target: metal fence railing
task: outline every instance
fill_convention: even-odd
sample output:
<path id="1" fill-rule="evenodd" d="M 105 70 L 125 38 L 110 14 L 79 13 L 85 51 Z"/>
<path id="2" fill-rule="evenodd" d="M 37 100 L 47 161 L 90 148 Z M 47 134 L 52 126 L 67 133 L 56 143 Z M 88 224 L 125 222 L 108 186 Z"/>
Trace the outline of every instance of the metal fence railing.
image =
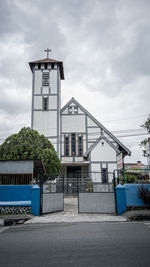
<path id="1" fill-rule="evenodd" d="M 102 177 L 102 173 L 94 172 L 87 173 L 83 172 L 81 173 L 72 173 L 71 177 L 57 176 L 51 176 L 47 175 L 39 177 L 38 183 L 41 187 L 43 193 L 57 193 L 64 192 L 65 195 L 77 195 L 77 193 L 82 192 L 112 192 L 114 189 L 114 184 L 113 173 L 107 173 L 107 177 L 103 178 Z"/>

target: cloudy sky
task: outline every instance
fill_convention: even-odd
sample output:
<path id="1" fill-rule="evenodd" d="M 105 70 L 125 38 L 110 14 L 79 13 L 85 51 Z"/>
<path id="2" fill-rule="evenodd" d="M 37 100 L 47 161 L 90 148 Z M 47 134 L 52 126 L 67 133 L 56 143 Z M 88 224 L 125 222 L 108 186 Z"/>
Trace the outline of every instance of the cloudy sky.
<path id="1" fill-rule="evenodd" d="M 31 116 L 31 85 L 32 77 L 28 62 L 46 57 L 44 49 L 48 47 L 52 49 L 51 58 L 61 60 L 64 62 L 65 79 L 62 83 L 62 106 L 73 96 L 94 116 L 107 128 L 115 134 L 132 152 L 132 156 L 125 159 L 130 162 L 141 160 L 146 163 L 139 146 L 140 141 L 147 137 L 145 135 L 125 137 L 120 137 L 127 134 L 134 135 L 138 133 L 141 134 L 146 132 L 140 127 L 147 118 L 150 111 L 149 105 L 150 97 L 150 0 L 144 0 L 74 0 L 0 0 L 0 140 L 15 132 L 24 126 L 30 126 Z M 129 133 L 122 130 L 131 130 Z"/>

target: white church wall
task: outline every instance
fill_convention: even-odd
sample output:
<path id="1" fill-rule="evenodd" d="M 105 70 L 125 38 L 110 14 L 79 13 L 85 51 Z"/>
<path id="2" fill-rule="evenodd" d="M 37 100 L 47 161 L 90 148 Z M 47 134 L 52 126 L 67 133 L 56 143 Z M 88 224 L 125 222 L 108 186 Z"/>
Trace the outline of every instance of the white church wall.
<path id="1" fill-rule="evenodd" d="M 50 142 L 51 142 L 57 152 L 57 139 L 55 138 L 48 138 Z"/>
<path id="2" fill-rule="evenodd" d="M 100 167 L 100 163 L 91 163 L 91 172 L 100 172 L 101 171 Z"/>
<path id="3" fill-rule="evenodd" d="M 91 172 L 92 181 L 95 182 L 102 182 L 102 168 L 106 168 L 108 173 L 108 182 L 110 182 L 111 183 L 113 179 L 113 171 L 117 169 L 116 163 L 106 162 L 107 163 L 102 163 L 98 162 L 96 163 L 92 162 L 91 165 L 91 170 L 92 174 Z"/>
<path id="4" fill-rule="evenodd" d="M 42 109 L 42 97 L 40 96 L 34 96 L 34 109 Z"/>
<path id="5" fill-rule="evenodd" d="M 63 116 L 62 117 L 62 132 L 69 133 L 76 133 L 85 132 L 85 116 L 79 115 L 70 115 L 66 116 L 67 115 Z"/>
<path id="6" fill-rule="evenodd" d="M 46 86 L 42 87 L 42 94 L 44 95 L 45 94 L 49 94 L 49 87 L 44 87 Z"/>
<path id="7" fill-rule="evenodd" d="M 113 174 L 114 170 L 118 169 L 117 168 L 117 164 L 115 163 L 109 163 L 108 166 L 108 182 L 112 182 L 113 178 Z"/>
<path id="8" fill-rule="evenodd" d="M 35 112 L 34 113 L 34 129 L 38 130 L 40 133 L 45 135 L 46 136 L 56 136 L 57 134 L 57 112 L 55 111 L 47 111 L 45 112 L 37 111 Z"/>
<path id="9" fill-rule="evenodd" d="M 52 69 L 50 73 L 50 78 L 51 90 L 51 94 L 56 94 L 57 92 L 57 70 L 56 69 Z"/>
<path id="10" fill-rule="evenodd" d="M 91 177 L 93 182 L 99 182 L 100 184 L 101 180 L 101 172 L 100 163 L 91 163 Z"/>
<path id="11" fill-rule="evenodd" d="M 107 164 L 106 163 L 102 163 L 102 168 L 107 168 Z"/>
<path id="12" fill-rule="evenodd" d="M 109 163 L 108 166 L 108 172 L 112 172 L 117 169 L 117 163 Z"/>
<path id="13" fill-rule="evenodd" d="M 73 162 L 73 157 L 66 157 L 62 156 L 62 161 L 66 163 L 68 162 L 69 163 Z"/>
<path id="14" fill-rule="evenodd" d="M 49 109 L 57 109 L 57 96 L 49 96 Z"/>
<path id="15" fill-rule="evenodd" d="M 64 114 L 68 114 L 68 108 L 67 108 L 61 113 Z"/>
<path id="16" fill-rule="evenodd" d="M 87 118 L 87 126 L 97 126 L 97 124 L 92 120 L 88 117 Z"/>
<path id="17" fill-rule="evenodd" d="M 90 140 L 94 141 L 92 140 L 97 140 L 100 136 L 100 128 L 88 128 L 88 138 L 89 142 Z"/>
<path id="18" fill-rule="evenodd" d="M 91 152 L 91 161 L 116 161 L 116 152 L 105 140 L 101 140 L 95 147 Z M 105 144 L 103 145 L 102 146 L 102 141 Z"/>
<path id="19" fill-rule="evenodd" d="M 84 114 L 84 113 L 78 106 L 78 114 Z"/>
<path id="20" fill-rule="evenodd" d="M 48 107 L 48 109 L 57 109 L 57 96 L 49 96 Z M 34 96 L 34 109 L 41 109 L 42 111 L 42 96 Z"/>
<path id="21" fill-rule="evenodd" d="M 35 77 L 34 84 L 35 82 L 34 87 L 34 94 L 40 94 L 41 92 L 41 87 L 42 83 L 41 85 L 42 78 L 42 74 L 41 70 L 35 70 Z"/>

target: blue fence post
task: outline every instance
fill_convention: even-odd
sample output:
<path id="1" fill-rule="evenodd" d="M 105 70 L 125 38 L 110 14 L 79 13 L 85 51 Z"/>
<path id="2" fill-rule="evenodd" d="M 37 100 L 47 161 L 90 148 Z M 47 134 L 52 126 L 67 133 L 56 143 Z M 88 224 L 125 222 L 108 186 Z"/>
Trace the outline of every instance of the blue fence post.
<path id="1" fill-rule="evenodd" d="M 119 184 L 116 188 L 116 198 L 117 210 L 117 214 L 120 215 L 124 213 L 127 209 L 126 202 L 126 196 L 125 187 L 126 186 L 122 185 Z"/>
<path id="2" fill-rule="evenodd" d="M 31 198 L 31 214 L 36 215 L 34 216 L 39 216 L 40 214 L 40 187 L 36 185 L 32 187 Z"/>

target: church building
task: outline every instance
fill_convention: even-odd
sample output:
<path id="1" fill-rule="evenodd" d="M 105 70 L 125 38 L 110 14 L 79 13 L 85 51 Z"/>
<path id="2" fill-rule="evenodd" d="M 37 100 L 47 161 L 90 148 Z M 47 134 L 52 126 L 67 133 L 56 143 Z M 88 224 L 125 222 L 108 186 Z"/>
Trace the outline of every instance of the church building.
<path id="1" fill-rule="evenodd" d="M 61 172 L 64 177 L 73 177 L 74 173 L 80 173 L 83 178 L 85 173 L 91 175 L 92 181 L 104 183 L 111 182 L 113 178 L 113 171 L 117 169 L 117 158 L 119 157 L 123 160 L 125 156 L 131 154 L 130 150 L 122 143 L 109 131 L 92 115 L 78 102 L 72 97 L 68 103 L 63 107 L 61 107 L 61 80 L 64 80 L 64 70 L 62 61 L 51 59 L 49 57 L 49 49 L 47 49 L 47 58 L 30 62 L 29 63 L 32 73 L 33 78 L 32 81 L 32 109 L 31 128 L 36 130 L 45 135 L 51 142 L 54 146 L 60 159 L 62 164 L 62 168 Z"/>

